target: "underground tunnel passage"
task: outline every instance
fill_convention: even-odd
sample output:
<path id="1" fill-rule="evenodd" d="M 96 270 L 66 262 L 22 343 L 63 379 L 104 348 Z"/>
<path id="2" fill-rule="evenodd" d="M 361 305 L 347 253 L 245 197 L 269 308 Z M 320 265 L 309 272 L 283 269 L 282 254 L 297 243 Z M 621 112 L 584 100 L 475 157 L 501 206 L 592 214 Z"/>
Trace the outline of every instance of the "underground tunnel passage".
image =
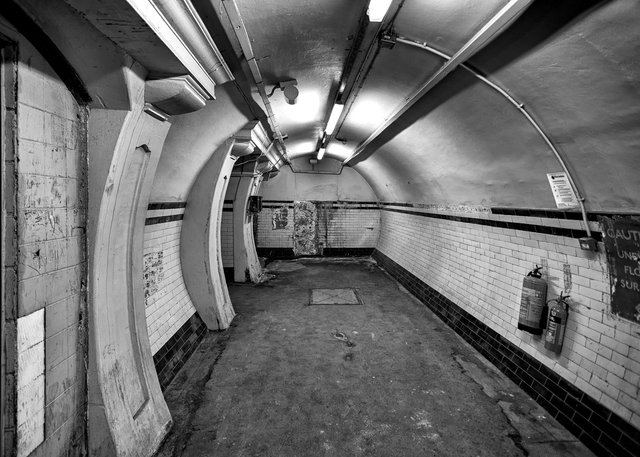
<path id="1" fill-rule="evenodd" d="M 640 6 L 637 1 L 443 0 L 6 0 L 0 9 L 2 189 L 2 453 L 11 457 L 396 455 L 401 456 L 640 455 L 640 172 Z"/>

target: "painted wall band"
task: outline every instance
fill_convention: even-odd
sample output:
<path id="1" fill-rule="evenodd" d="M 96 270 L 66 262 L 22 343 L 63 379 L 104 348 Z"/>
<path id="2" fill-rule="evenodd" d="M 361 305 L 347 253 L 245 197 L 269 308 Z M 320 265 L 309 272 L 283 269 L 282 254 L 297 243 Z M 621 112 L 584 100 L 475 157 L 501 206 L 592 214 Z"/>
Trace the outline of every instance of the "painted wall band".
<path id="1" fill-rule="evenodd" d="M 450 215 L 435 213 L 414 211 L 391 208 L 384 206 L 381 210 L 437 219 L 441 219 L 486 226 L 526 231 L 545 234 L 561 236 L 573 238 L 580 238 L 588 236 L 585 230 L 580 230 L 531 224 L 520 223 L 486 219 Z M 602 235 L 600 232 L 592 231 L 592 237 L 597 241 L 602 241 Z M 399 206 L 394 204 L 392 206 Z"/>
<path id="2" fill-rule="evenodd" d="M 183 220 L 185 214 L 175 214 L 177 215 L 160 216 L 147 218 L 145 221 L 145 226 L 171 222 Z"/>
<path id="3" fill-rule="evenodd" d="M 148 204 L 148 211 L 158 210 L 173 209 L 178 209 L 185 208 L 187 204 L 186 202 L 156 202 Z"/>

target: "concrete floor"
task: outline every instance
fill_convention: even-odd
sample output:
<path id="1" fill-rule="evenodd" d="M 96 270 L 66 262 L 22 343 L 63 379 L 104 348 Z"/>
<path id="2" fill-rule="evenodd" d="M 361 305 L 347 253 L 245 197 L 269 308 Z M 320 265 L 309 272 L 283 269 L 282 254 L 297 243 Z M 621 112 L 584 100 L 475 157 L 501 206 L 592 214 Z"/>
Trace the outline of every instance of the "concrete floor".
<path id="1" fill-rule="evenodd" d="M 515 385 L 493 367 L 368 259 L 305 260 L 270 263 L 269 268 L 276 277 L 261 285 L 230 284 L 230 293 L 238 315 L 227 332 L 210 333 L 165 394 L 176 423 L 160 452 L 159 456 L 457 456 L 588 456 L 592 454 Z M 357 288 L 364 305 L 309 305 L 310 288 L 349 288 Z"/>

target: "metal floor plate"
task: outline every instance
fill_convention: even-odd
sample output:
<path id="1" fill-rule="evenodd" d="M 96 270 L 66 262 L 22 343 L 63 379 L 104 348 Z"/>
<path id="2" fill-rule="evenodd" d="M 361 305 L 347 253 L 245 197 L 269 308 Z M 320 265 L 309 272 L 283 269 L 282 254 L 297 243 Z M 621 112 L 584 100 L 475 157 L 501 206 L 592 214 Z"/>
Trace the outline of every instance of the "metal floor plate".
<path id="1" fill-rule="evenodd" d="M 310 289 L 310 296 L 309 305 L 362 305 L 363 303 L 358 293 L 357 289 L 351 288 L 317 288 L 313 289 Z"/>

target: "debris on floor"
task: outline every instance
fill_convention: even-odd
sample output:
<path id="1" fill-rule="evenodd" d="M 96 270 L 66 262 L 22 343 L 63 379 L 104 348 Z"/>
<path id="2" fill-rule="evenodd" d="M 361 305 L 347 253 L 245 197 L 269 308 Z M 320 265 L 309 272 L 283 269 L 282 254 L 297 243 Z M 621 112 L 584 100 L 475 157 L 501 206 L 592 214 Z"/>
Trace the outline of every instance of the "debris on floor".
<path id="1" fill-rule="evenodd" d="M 353 342 L 344 332 L 338 331 L 336 328 L 336 331 L 332 333 L 332 336 L 337 339 L 343 341 L 348 347 L 352 347 L 356 346 L 355 342 Z"/>

